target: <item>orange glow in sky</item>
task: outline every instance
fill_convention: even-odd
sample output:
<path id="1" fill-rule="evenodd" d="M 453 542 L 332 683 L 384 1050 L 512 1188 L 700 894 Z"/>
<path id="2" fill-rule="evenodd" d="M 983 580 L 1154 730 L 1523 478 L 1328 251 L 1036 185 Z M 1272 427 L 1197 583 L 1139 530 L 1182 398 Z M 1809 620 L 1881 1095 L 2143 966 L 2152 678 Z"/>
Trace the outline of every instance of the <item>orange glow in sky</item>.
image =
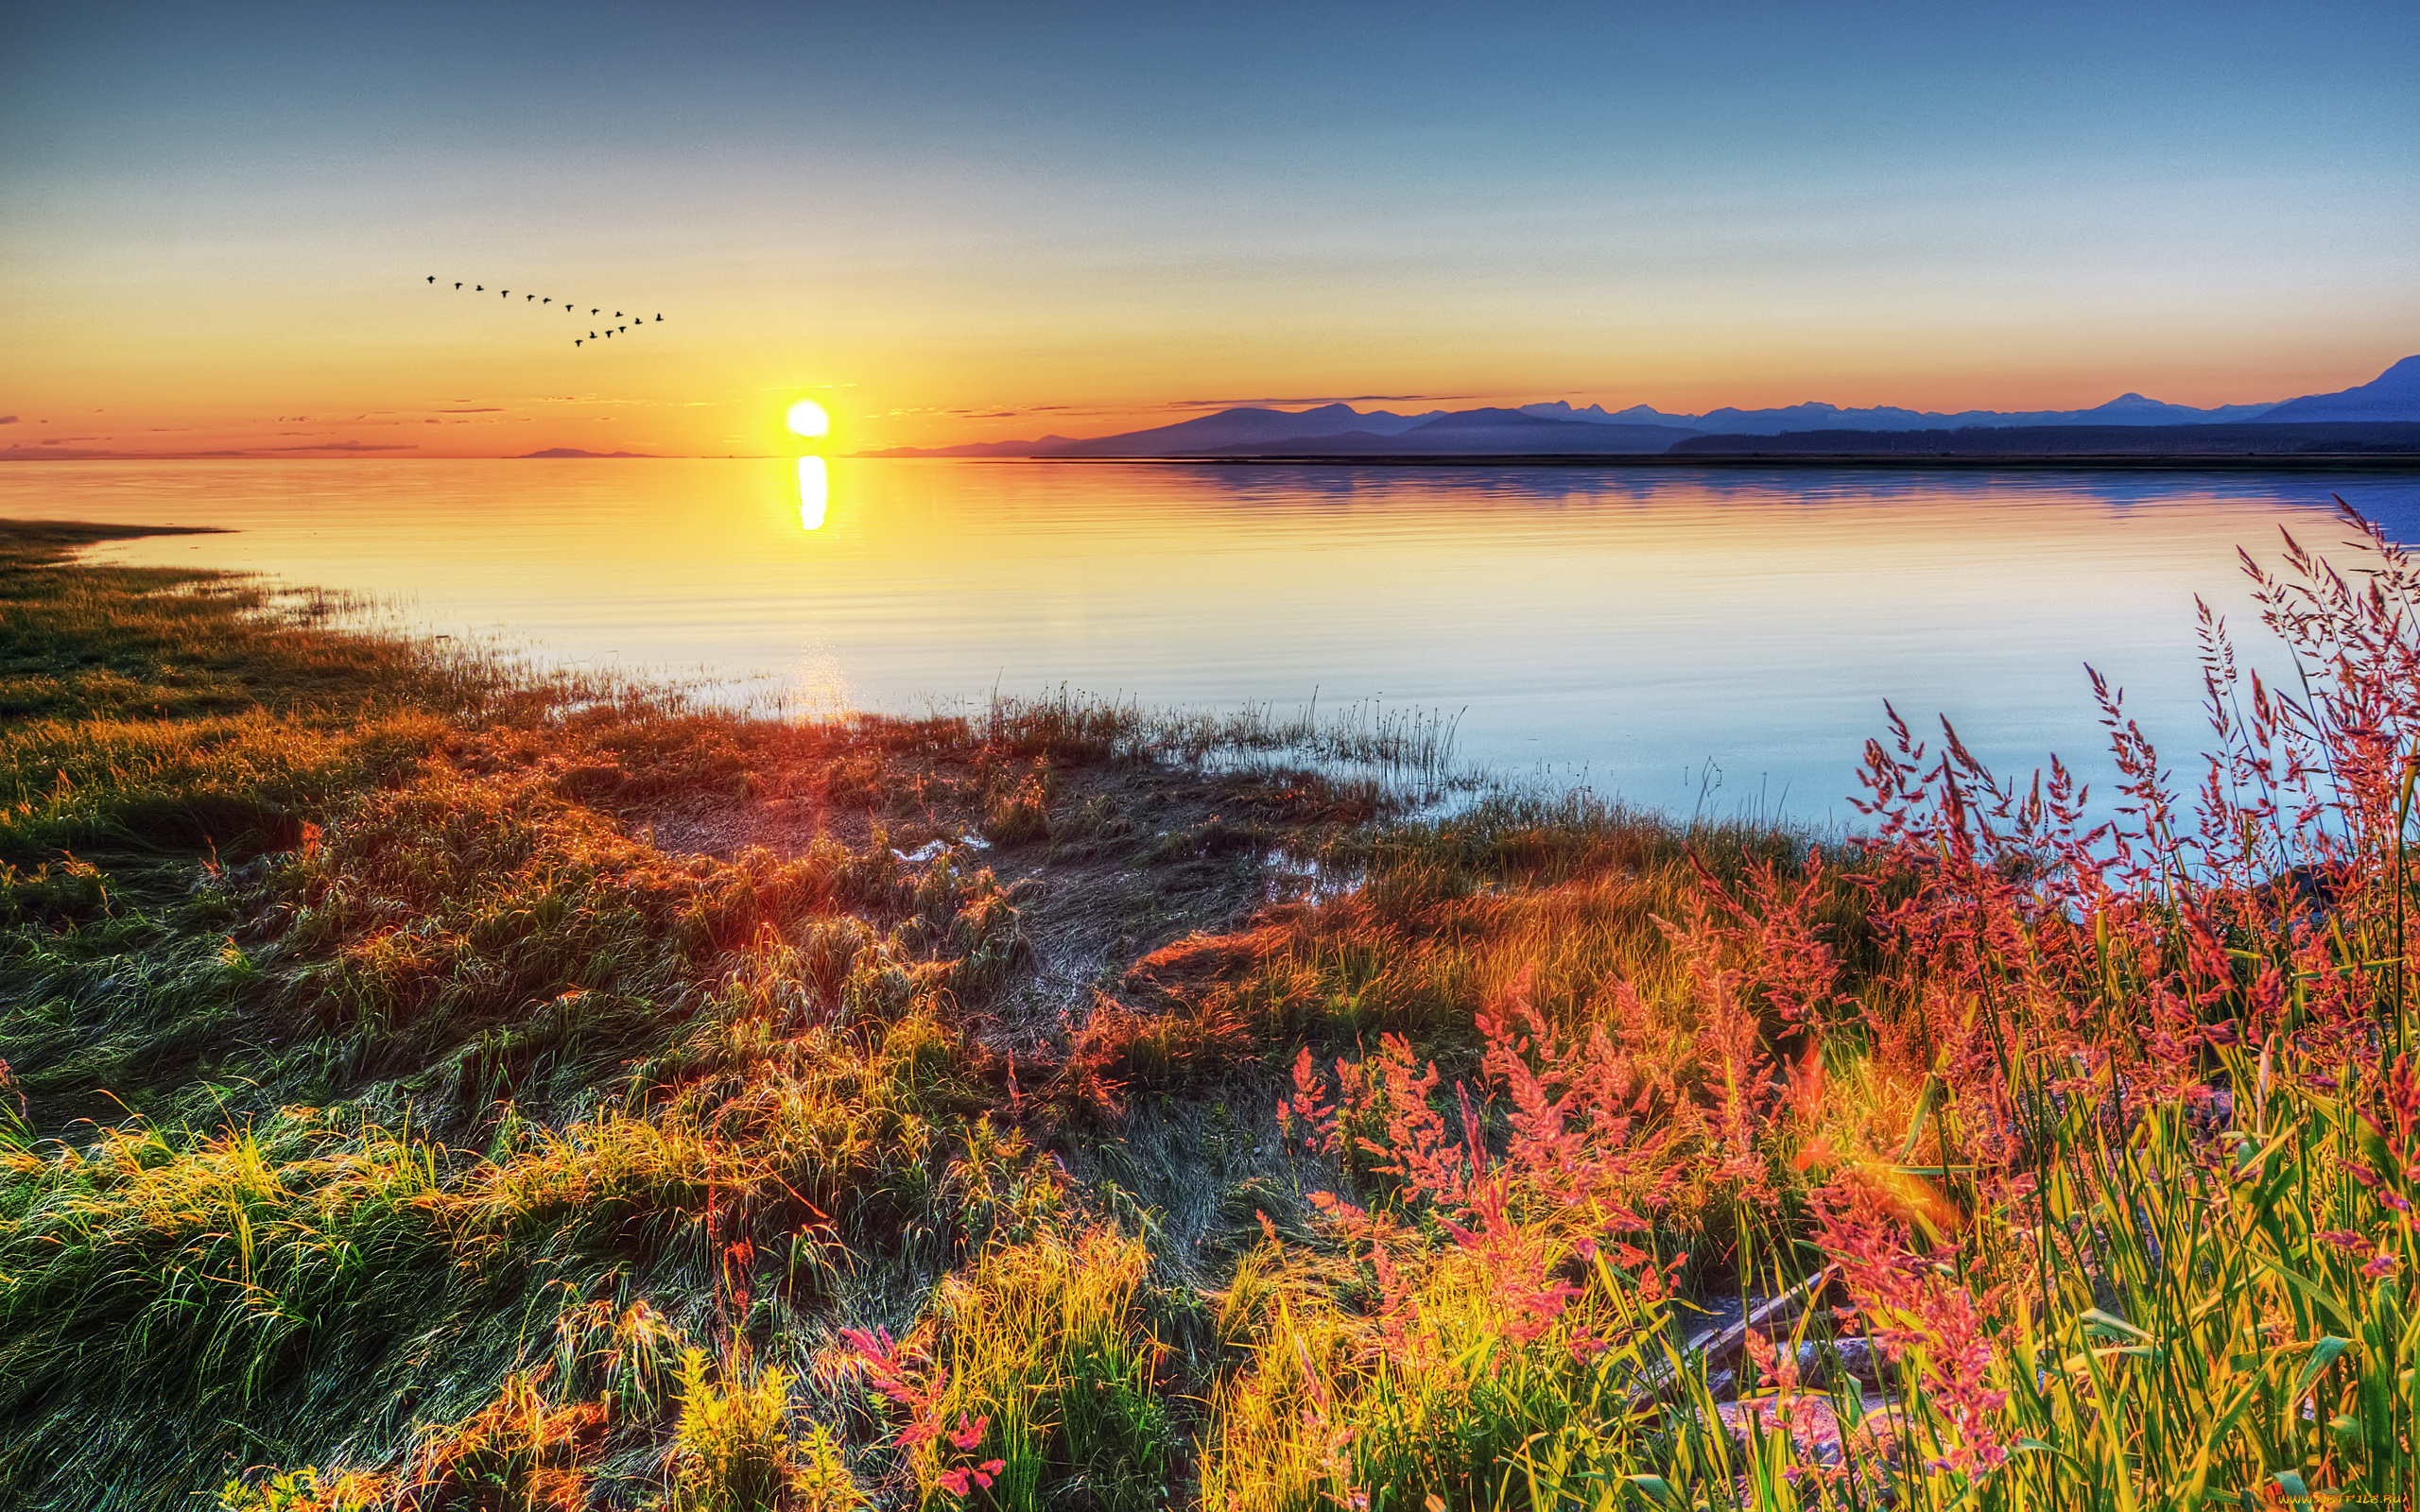
<path id="1" fill-rule="evenodd" d="M 1118 433 L 1242 404 L 1415 411 L 1557 400 L 1686 412 L 1819 401 L 1945 411 L 2088 407 L 2131 390 L 2190 405 L 2272 401 L 2363 383 L 2420 345 L 2420 165 L 2398 146 L 2420 136 L 2413 10 L 2356 3 L 2328 26 L 2226 0 L 2180 27 L 2155 13 L 1942 12 L 1748 8 L 1737 14 L 1549 4 L 1503 18 L 1384 7 L 1078 8 L 1045 19 L 954 5 L 935 26 L 839 8 L 716 7 L 712 22 L 536 5 L 506 14 L 440 1 L 409 11 L 349 10 L 299 28 L 266 11 L 163 11 L 139 27 L 74 7 L 29 12 L 1 56 L 0 455 L 498 456 L 555 449 L 700 455 L 792 454 L 787 407 L 806 396 L 830 416 L 821 450 Z"/>

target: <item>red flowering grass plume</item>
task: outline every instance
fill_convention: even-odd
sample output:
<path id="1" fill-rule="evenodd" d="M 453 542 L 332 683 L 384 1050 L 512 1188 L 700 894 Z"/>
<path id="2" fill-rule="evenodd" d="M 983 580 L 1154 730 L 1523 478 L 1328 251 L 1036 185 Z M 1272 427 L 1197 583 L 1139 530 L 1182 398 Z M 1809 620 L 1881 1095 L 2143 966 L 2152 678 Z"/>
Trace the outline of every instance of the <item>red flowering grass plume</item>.
<path id="1" fill-rule="evenodd" d="M 956 1467 L 938 1475 L 936 1484 L 955 1498 L 964 1498 L 973 1489 L 988 1489 L 1005 1467 L 1004 1460 L 994 1458 L 976 1465 Z M 988 1427 L 988 1416 L 970 1418 L 961 1416 L 959 1428 L 945 1435 L 948 1442 L 961 1452 L 971 1452 L 978 1447 Z"/>
<path id="2" fill-rule="evenodd" d="M 2391 1129 L 2373 1119 L 2365 1120 L 2381 1138 L 2408 1180 L 2420 1180 L 2420 1141 L 2415 1141 L 2415 1126 L 2420 1125 L 2420 1076 L 2416 1076 L 2409 1054 L 2398 1057 L 2387 1078 L 2385 1104 Z"/>
<path id="3" fill-rule="evenodd" d="M 1801 1415 L 1801 1387 L 1798 1352 L 1793 1340 L 1778 1347 L 1771 1335 L 1752 1328 L 1744 1338 L 1745 1350 L 1757 1372 L 1759 1390 L 1772 1392 L 1772 1418 L 1779 1427 L 1796 1436 L 1795 1431 Z"/>
<path id="4" fill-rule="evenodd" d="M 2361 1115 L 2366 1131 L 2377 1143 L 2376 1163 L 2352 1163 L 2347 1170 L 2394 1216 L 2390 1225 L 2406 1230 L 2407 1243 L 2415 1222 L 2415 1206 L 2411 1194 L 2420 1190 L 2420 1075 L 2416 1075 L 2409 1054 L 2399 1056 L 2385 1078 L 2382 1116 L 2366 1112 Z M 2394 1274 L 2398 1263 L 2390 1251 L 2392 1233 L 2380 1234 L 2380 1254 L 2363 1271 L 2377 1279 Z"/>
<path id="5" fill-rule="evenodd" d="M 1660 1201 L 1684 1176 L 1669 1125 L 1643 1128 L 1631 1054 L 1599 1024 L 1582 1035 L 1565 1035 L 1536 1010 L 1527 971 L 1478 1022 L 1485 1041 L 1481 1069 L 1507 1105 L 1501 1153 L 1493 1148 L 1469 1086 L 1456 1085 L 1451 1118 L 1438 1107 L 1439 1072 L 1417 1063 L 1408 1041 L 1390 1034 L 1364 1061 L 1338 1060 L 1332 1083 L 1306 1051 L 1296 1060 L 1294 1091 L 1279 1119 L 1311 1145 L 1385 1178 L 1395 1200 L 1432 1211 L 1458 1262 L 1475 1265 L 1504 1314 L 1499 1331 L 1510 1343 L 1530 1344 L 1559 1326 L 1586 1290 L 1567 1273 L 1572 1260 L 1593 1261 L 1600 1242 L 1649 1227 L 1637 1209 Z M 1385 1208 L 1370 1211 L 1323 1191 L 1309 1199 L 1349 1242 L 1367 1246 L 1378 1293 L 1370 1346 L 1401 1367 L 1437 1359 L 1437 1342 L 1423 1327 L 1422 1281 L 1434 1254 Z M 1616 1241 L 1609 1256 L 1626 1271 L 1650 1267 L 1640 1294 L 1651 1301 L 1663 1296 L 1647 1253 Z M 1583 1327 L 1567 1341 L 1582 1356 L 1605 1346 Z"/>
<path id="6" fill-rule="evenodd" d="M 1774 1199 L 1757 1142 L 1777 1101 L 1772 1063 L 1763 1053 L 1764 1038 L 1757 1015 L 1743 994 L 1752 974 L 1726 962 L 1727 932 L 1711 921 L 1708 900 L 1701 893 L 1691 896 L 1685 923 L 1656 919 L 1684 970 L 1696 1020 L 1692 1041 L 1703 1084 L 1699 1101 L 1683 1105 L 1685 1122 L 1697 1125 L 1716 1154 L 1715 1177 L 1737 1185 L 1743 1195 L 1768 1203 Z"/>
<path id="7" fill-rule="evenodd" d="M 839 1334 L 850 1354 L 845 1366 L 852 1367 L 873 1390 L 908 1411 L 908 1419 L 893 1437 L 894 1445 L 905 1452 L 937 1441 L 945 1433 L 941 1402 L 948 1382 L 948 1369 L 936 1366 L 925 1349 L 910 1341 L 894 1341 L 886 1328 L 869 1331 L 843 1328 Z"/>
<path id="8" fill-rule="evenodd" d="M 855 1371 L 871 1388 L 908 1412 L 908 1419 L 891 1437 L 894 1448 L 908 1453 L 928 1450 L 938 1457 L 945 1445 L 964 1453 L 975 1450 L 983 1442 L 990 1418 L 959 1416 L 956 1427 L 950 1427 L 941 1403 L 950 1379 L 946 1368 L 935 1366 L 925 1349 L 910 1341 L 894 1341 L 887 1330 L 842 1329 L 839 1335 L 848 1353 L 841 1368 Z M 996 1458 L 939 1471 L 934 1482 L 954 1498 L 964 1498 L 974 1489 L 988 1489 L 1004 1468 L 1004 1460 Z"/>
<path id="9" fill-rule="evenodd" d="M 2403 734 L 2420 721 L 2420 642 L 2409 608 L 2420 594 L 2420 579 L 2410 556 L 2348 507 L 2342 519 L 2360 534 L 2365 587 L 2356 588 L 2337 570 L 2282 532 L 2289 574 L 2273 575 L 2244 555 L 2264 622 L 2320 674 L 2305 679 L 2303 699 L 2274 698 L 2274 719 L 2294 764 L 2286 785 L 2297 790 L 2297 820 L 2320 806 L 2330 812 L 2358 853 L 2378 854 L 2392 848 L 2409 755 Z"/>
<path id="10" fill-rule="evenodd" d="M 1382 1218 L 1369 1236 L 1369 1256 L 1377 1291 L 1370 1356 L 1383 1359 L 1409 1375 L 1446 1368 L 1448 1364 L 1439 1332 L 1429 1326 L 1416 1270 L 1397 1259 L 1398 1251 L 1407 1248 L 1405 1237 L 1391 1230 Z"/>
<path id="11" fill-rule="evenodd" d="M 1876 1001 L 1889 1005 L 1876 1026 L 1904 1067 L 1939 1074 L 1961 1109 L 1970 1158 L 2003 1167 L 2024 1152 L 2011 1134 L 2023 1121 L 2011 1097 L 2013 1064 L 2051 1069 L 2054 1094 L 2109 1102 L 2113 1115 L 2130 1119 L 2150 1106 L 2207 1100 L 2212 1048 L 2268 1034 L 2286 1015 L 2289 976 L 2263 964 L 2238 965 L 2246 939 L 2241 890 L 2222 890 L 2181 823 L 2149 740 L 2124 713 L 2120 694 L 2095 679 L 2121 780 L 2117 822 L 2083 828 L 2081 793 L 2054 759 L 2047 793 L 2039 777 L 2029 791 L 1996 781 L 1945 724 L 1945 754 L 1927 767 L 1899 724 L 1902 753 L 1870 752 L 1869 783 L 1883 837 L 1866 848 L 1870 914 L 1889 952 Z M 2306 921 L 2283 940 L 2309 957 L 2306 1000 L 2342 992 Z M 2306 1002 L 2303 1022 L 2340 1039 L 2341 1006 L 2311 1014 Z M 2224 832 L 2231 822 L 2204 816 L 2204 833 Z"/>
<path id="12" fill-rule="evenodd" d="M 1567 1035 L 1555 1028 L 1534 1005 L 1534 970 L 1525 967 L 1492 1009 L 1476 1020 L 1485 1042 L 1482 1074 L 1506 1096 L 1509 1128 L 1504 1159 L 1508 1178 L 1517 1179 L 1525 1197 L 1547 1207 L 1589 1212 L 1598 1234 L 1635 1230 L 1648 1227 L 1626 1199 L 1645 1186 L 1650 1194 L 1671 1179 L 1674 1131 L 1668 1125 L 1640 1128 L 1641 1097 L 1634 1055 L 1596 1022 L 1582 1035 Z"/>
<path id="13" fill-rule="evenodd" d="M 1778 864 L 1769 859 L 1751 860 L 1737 890 L 1721 882 L 1692 849 L 1686 855 L 1705 902 L 1733 921 L 1715 932 L 1733 947 L 1741 968 L 1736 989 L 1747 1000 L 1760 1002 L 1790 1031 L 1820 1030 L 1834 1010 L 1851 1002 L 1840 990 L 1840 962 L 1815 915 L 1832 886 L 1821 853 L 1809 851 L 1796 880 L 1786 879 Z"/>
<path id="14" fill-rule="evenodd" d="M 1819 1190 L 1813 1202 L 1819 1245 L 1837 1266 L 1853 1305 L 1846 1311 L 1894 1364 L 1914 1357 L 1920 1398 L 1936 1423 L 1939 1452 L 1930 1464 L 1976 1479 L 2006 1463 L 2009 1446 L 1996 1421 L 2010 1394 L 1991 1384 L 1997 1364 L 1984 1318 L 1997 1294 L 1978 1301 L 1962 1284 L 1911 1251 L 1905 1229 L 1882 1216 L 1870 1194 L 1853 1186 Z"/>
<path id="15" fill-rule="evenodd" d="M 2056 927 L 2037 936 L 2028 924 L 2063 916 L 2059 866 L 2044 860 L 2066 837 L 2046 831 L 2049 814 L 2065 823 L 2068 810 L 1998 784 L 1944 721 L 1944 750 L 1930 762 L 1894 710 L 1890 713 L 1897 752 L 1870 741 L 1864 779 L 1872 797 L 1856 804 L 1876 822 L 1876 836 L 1863 845 L 1864 868 L 1855 879 L 1867 892 L 1869 919 L 1890 953 L 1880 976 L 1884 1001 L 1893 1004 L 1891 1021 L 1875 1025 L 1906 1070 L 1939 1074 L 1963 1095 L 1971 1090 L 1987 1098 L 1997 1076 L 1997 1046 L 2009 1038 L 1997 1015 L 2034 1013 L 2053 1026 L 2070 1011 L 2066 967 L 2077 952 Z M 1977 1010 L 1984 1000 L 1996 1005 L 1991 1016 Z"/>
<path id="16" fill-rule="evenodd" d="M 1499 1168 L 1476 1184 L 1463 1213 L 1468 1225 L 1446 1219 L 1445 1226 L 1460 1251 L 1478 1262 L 1492 1280 L 1494 1294 L 1508 1311 L 1503 1334 L 1516 1343 L 1530 1343 L 1552 1328 L 1569 1305 L 1584 1294 L 1582 1288 L 1571 1284 L 1557 1274 L 1567 1249 L 1539 1228 L 1519 1223 L 1512 1212 L 1508 1191 L 1510 1172 Z"/>
<path id="17" fill-rule="evenodd" d="M 1646 1228 L 1637 1208 L 1660 1200 L 1680 1178 L 1675 1150 L 1681 1137 L 1668 1124 L 1646 1121 L 1634 1054 L 1598 1023 L 1580 1035 L 1559 1030 L 1534 1006 L 1531 971 L 1525 969 L 1497 1002 L 1476 1019 L 1483 1039 L 1482 1073 L 1505 1103 L 1507 1130 L 1501 1154 L 1493 1153 L 1472 1089 L 1457 1083 L 1453 1119 L 1436 1106 L 1442 1076 L 1433 1061 L 1422 1067 L 1408 1040 L 1390 1032 L 1364 1060 L 1337 1059 L 1332 1083 L 1306 1048 L 1296 1058 L 1293 1093 L 1279 1108 L 1280 1125 L 1347 1166 L 1383 1178 L 1388 1194 L 1432 1208 L 1464 1232 L 1485 1231 L 1484 1209 L 1517 1226 L 1546 1215 L 1589 1238 Z M 1313 1197 L 1330 1216 L 1358 1222 L 1367 1216 L 1331 1194 Z"/>
<path id="18" fill-rule="evenodd" d="M 994 1459 L 974 1467 L 960 1467 L 940 1473 L 936 1484 L 955 1497 L 962 1498 L 970 1493 L 970 1488 L 988 1488 L 993 1485 L 994 1477 L 1004 1469 L 1005 1461 Z"/>
<path id="19" fill-rule="evenodd" d="M 1395 1118 L 1388 1164 L 1405 1179 L 1404 1194 L 1426 1206 L 1448 1243 L 1442 1254 L 1420 1243 L 1420 1231 L 1383 1213 L 1364 1213 L 1323 1194 L 1317 1199 L 1348 1238 L 1367 1243 L 1378 1290 L 1370 1347 L 1400 1369 L 1453 1368 L 1422 1315 L 1433 1265 L 1447 1265 L 1491 1303 L 1491 1334 L 1509 1347 L 1549 1345 L 1584 1365 L 1629 1338 L 1638 1322 L 1628 1310 L 1591 1307 L 1592 1272 L 1623 1271 L 1634 1306 L 1658 1317 L 1685 1255 L 1659 1268 L 1652 1254 L 1619 1238 L 1649 1229 L 1649 1218 L 1700 1170 L 1695 1134 L 1651 1106 L 1655 1088 L 1641 1085 L 1634 1037 L 1594 1022 L 1579 1033 L 1563 1031 L 1537 1009 L 1525 971 L 1478 1021 L 1485 1045 L 1481 1067 L 1504 1125 L 1491 1136 L 1469 1086 L 1457 1085 L 1451 1119 L 1428 1103 L 1421 1115 Z M 1415 1078 L 1406 1052 L 1394 1048 L 1365 1080 L 1405 1097 L 1434 1088 L 1434 1069 Z M 1489 1356 L 1487 1371 L 1502 1369 L 1504 1357 Z"/>
<path id="20" fill-rule="evenodd" d="M 1306 1046 L 1298 1055 L 1293 1073 L 1295 1091 L 1277 1110 L 1281 1128 L 1303 1139 L 1310 1149 L 1337 1158 L 1349 1176 L 1379 1177 L 1382 1191 L 1454 1204 L 1468 1177 L 1466 1148 L 1430 1102 L 1442 1077 L 1432 1062 L 1423 1071 L 1408 1040 L 1391 1031 L 1381 1036 L 1377 1053 L 1359 1061 L 1340 1057 L 1334 1063 L 1334 1091 Z"/>

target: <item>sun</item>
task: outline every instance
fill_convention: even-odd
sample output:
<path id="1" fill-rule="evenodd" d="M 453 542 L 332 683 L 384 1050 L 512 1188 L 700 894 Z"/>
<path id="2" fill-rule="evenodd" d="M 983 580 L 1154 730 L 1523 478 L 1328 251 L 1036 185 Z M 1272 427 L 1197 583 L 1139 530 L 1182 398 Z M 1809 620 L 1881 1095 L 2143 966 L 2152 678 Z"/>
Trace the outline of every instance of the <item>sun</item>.
<path id="1" fill-rule="evenodd" d="M 789 406 L 786 417 L 788 429 L 797 435 L 805 438 L 821 438 L 828 432 L 830 421 L 827 412 L 820 404 L 811 400 L 800 400 Z"/>

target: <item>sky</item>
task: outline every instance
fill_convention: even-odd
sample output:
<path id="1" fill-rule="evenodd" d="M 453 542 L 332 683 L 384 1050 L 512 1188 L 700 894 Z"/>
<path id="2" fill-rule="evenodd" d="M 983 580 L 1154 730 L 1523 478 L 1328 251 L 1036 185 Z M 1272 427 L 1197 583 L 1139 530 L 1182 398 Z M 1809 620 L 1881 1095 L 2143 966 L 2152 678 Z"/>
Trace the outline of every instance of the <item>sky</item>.
<path id="1" fill-rule="evenodd" d="M 784 409 L 810 396 L 833 413 L 832 449 L 1117 432 L 1242 403 L 1425 409 L 1557 399 L 1681 412 L 1818 401 L 1943 410 L 2085 407 L 2129 390 L 2191 405 L 2269 401 L 2365 382 L 2420 342 L 2420 7 L 2345 5 L 1833 6 L 1012 5 L 10 6 L 0 71 L 0 453 L 508 455 L 551 447 L 712 455 L 785 450 Z M 665 318 L 579 347 L 604 325 L 562 302 Z"/>

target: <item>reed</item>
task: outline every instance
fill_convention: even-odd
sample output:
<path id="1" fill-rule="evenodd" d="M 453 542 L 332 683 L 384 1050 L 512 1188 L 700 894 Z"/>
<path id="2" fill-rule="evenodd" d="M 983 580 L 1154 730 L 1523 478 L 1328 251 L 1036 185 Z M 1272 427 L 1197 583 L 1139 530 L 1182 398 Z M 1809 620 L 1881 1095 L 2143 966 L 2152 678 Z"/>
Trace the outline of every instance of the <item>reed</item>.
<path id="1" fill-rule="evenodd" d="M 2410 1494 L 2420 1326 L 2407 1306 L 2420 1101 L 2411 1066 L 2405 859 L 2420 697 L 2409 559 L 2373 534 L 2362 589 L 2295 549 L 2292 578 L 2259 577 L 2268 620 L 2305 662 L 2304 697 L 2237 678 L 2221 625 L 2207 624 L 2215 753 L 2194 811 L 2167 789 L 2155 754 L 2103 690 L 2128 802 L 2114 825 L 2089 825 L 2063 770 L 2029 785 L 1998 782 L 1947 731 L 1932 758 L 1903 728 L 1869 754 L 1875 835 L 1856 862 L 1870 944 L 1844 954 L 1827 944 L 1819 868 L 1701 873 L 1680 919 L 1658 918 L 1677 971 L 1616 979 L 1602 1005 L 1544 1011 L 1526 974 L 1481 1014 L 1481 1077 L 1452 1092 L 1401 1038 L 1326 1070 L 1305 1055 L 1287 1119 L 1333 1161 L 1344 1194 L 1317 1196 L 1356 1271 L 1314 1285 L 1323 1261 L 1277 1244 L 1248 1261 L 1252 1287 L 1274 1295 L 1219 1399 L 1203 1490 L 1214 1505 L 2140 1506 Z M 1806 1304 L 1734 1336 L 1738 1364 L 1682 1339 L 1671 1249 L 1719 1244 L 1731 1274 Z M 1651 1038 L 1675 992 L 1699 1010 L 1692 1051 Z M 1689 1216 L 1697 1171 L 1736 1185 L 1723 1223 Z"/>
<path id="2" fill-rule="evenodd" d="M 2118 822 L 2096 826 L 2062 768 L 2018 783 L 1897 724 L 1869 750 L 1863 837 L 1663 820 L 1582 796 L 1479 791 L 1443 816 L 1284 763 L 1386 767 L 1432 789 L 1449 782 L 1451 721 L 1369 712 L 1169 715 L 1067 694 L 953 718 L 780 723 L 341 629 L 249 583 L 62 563 L 73 527 L 0 527 L 0 692 L 12 714 L 0 757 L 0 1489 L 29 1507 L 180 1506 L 206 1486 L 231 1510 L 602 1507 L 2124 1508 L 2407 1494 L 2414 1465 L 2413 1194 L 2420 1179 L 2407 856 L 2420 723 L 2413 566 L 2377 539 L 2354 577 L 2297 549 L 2256 588 L 2299 664 L 2285 691 L 2238 670 L 2221 624 L 2204 623 L 2216 755 L 2183 794 L 2104 692 L 2124 787 Z"/>
<path id="3" fill-rule="evenodd" d="M 1175 761 L 1188 765 L 1237 767 L 1259 758 L 1286 758 L 1352 771 L 1368 771 L 1390 782 L 1435 788 L 1480 785 L 1481 778 L 1458 766 L 1454 743 L 1461 715 L 1417 706 L 1391 708 L 1375 700 L 1359 700 L 1322 716 L 1315 701 L 1287 717 L 1269 705 L 1252 702 L 1232 710 L 1148 709 L 1137 700 L 1098 697 L 1063 687 L 1041 697 L 993 696 L 979 727 L 987 743 L 1041 756 L 1066 755 L 1091 760 Z"/>

